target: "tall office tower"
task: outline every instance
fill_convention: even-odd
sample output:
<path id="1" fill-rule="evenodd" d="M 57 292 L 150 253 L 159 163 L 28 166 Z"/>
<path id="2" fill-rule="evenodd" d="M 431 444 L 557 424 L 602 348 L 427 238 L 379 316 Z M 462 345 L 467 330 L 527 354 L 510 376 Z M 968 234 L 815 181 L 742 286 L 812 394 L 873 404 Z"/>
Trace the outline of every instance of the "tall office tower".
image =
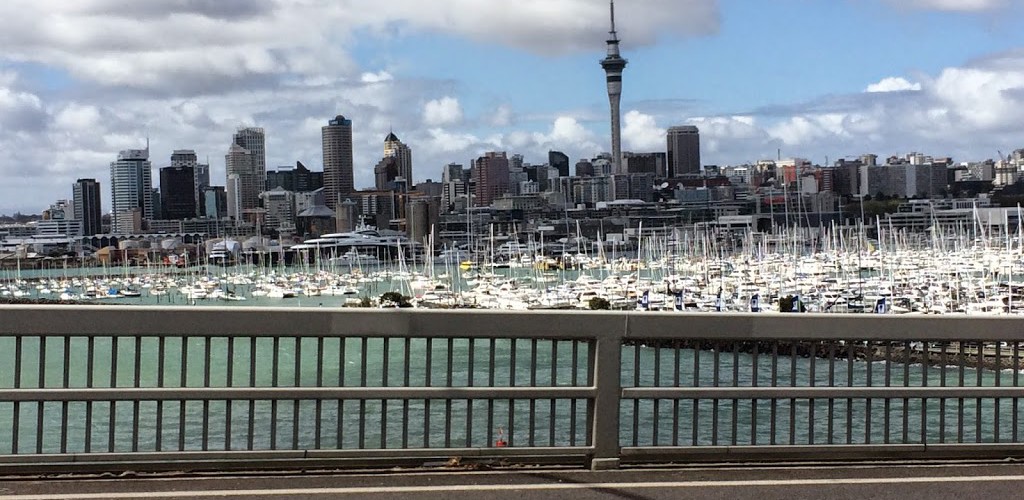
<path id="1" fill-rule="evenodd" d="M 101 216 L 102 218 L 100 184 L 94 179 L 78 179 L 73 186 L 73 215 L 74 219 L 81 221 L 82 235 L 91 236 L 102 232 Z"/>
<path id="2" fill-rule="evenodd" d="M 171 167 L 191 167 L 194 174 L 193 185 L 194 183 L 194 197 L 196 201 L 196 211 L 195 216 L 203 216 L 203 203 L 199 202 L 202 198 L 203 188 L 210 186 L 209 168 L 209 164 L 199 164 L 195 151 L 191 150 L 174 150 L 171 156 Z M 161 187 L 164 185 L 161 181 Z"/>
<path id="3" fill-rule="evenodd" d="M 254 168 L 261 180 L 261 185 L 265 183 L 266 171 L 266 163 L 265 132 L 263 128 L 257 127 L 249 127 L 245 128 L 241 128 L 233 135 L 233 143 L 238 145 L 245 149 L 252 155 Z"/>
<path id="4" fill-rule="evenodd" d="M 268 191 L 278 187 L 281 187 L 288 191 L 299 193 L 315 191 L 323 187 L 323 173 L 310 171 L 302 162 L 297 161 L 294 167 L 290 166 L 281 166 L 275 171 L 267 171 L 267 182 L 265 188 Z"/>
<path id="5" fill-rule="evenodd" d="M 549 151 L 548 160 L 550 167 L 557 169 L 560 177 L 566 177 L 570 176 L 569 164 L 569 157 L 564 153 L 557 151 Z"/>
<path id="6" fill-rule="evenodd" d="M 405 178 L 409 187 L 413 186 L 412 157 L 411 148 L 407 145 L 401 142 L 392 131 L 386 138 L 384 144 L 384 158 L 394 158 L 398 167 L 397 176 Z"/>
<path id="7" fill-rule="evenodd" d="M 227 215 L 236 219 L 241 219 L 245 211 L 258 208 L 260 203 L 259 194 L 264 190 L 265 182 L 256 163 L 256 156 L 236 143 L 231 145 L 225 159 L 227 182 L 228 211 Z"/>
<path id="8" fill-rule="evenodd" d="M 395 182 L 399 177 L 400 167 L 398 158 L 393 156 L 386 156 L 374 167 L 375 183 L 375 188 L 380 191 L 391 190 L 395 189 Z M 404 181 L 402 184 L 405 185 Z"/>
<path id="9" fill-rule="evenodd" d="M 349 197 L 354 191 L 354 171 L 352 128 L 352 122 L 340 114 L 333 119 L 329 121 L 327 126 L 322 127 L 322 140 L 324 175 L 325 203 L 328 207 L 334 210 L 340 202 L 339 198 Z"/>
<path id="10" fill-rule="evenodd" d="M 607 57 L 600 62 L 606 74 L 607 89 L 610 103 L 611 119 L 612 161 L 614 173 L 622 173 L 622 163 L 620 134 L 621 130 L 620 117 L 620 105 L 622 86 L 622 73 L 627 64 L 627 60 L 621 57 L 619 49 L 619 40 L 615 29 L 614 0 L 611 0 L 611 23 L 610 38 L 607 42 Z"/>
<path id="11" fill-rule="evenodd" d="M 503 196 L 509 191 L 509 161 L 505 152 L 489 152 L 474 161 L 473 175 L 476 181 L 475 188 L 475 206 L 490 206 L 494 200 Z"/>
<path id="12" fill-rule="evenodd" d="M 669 177 L 676 177 L 688 174 L 699 174 L 701 170 L 699 131 L 696 126 L 676 126 L 668 128 L 667 135 L 667 149 L 668 173 Z"/>
<path id="13" fill-rule="evenodd" d="M 198 212 L 195 188 L 195 167 L 188 165 L 171 166 L 160 169 L 160 193 L 162 218 L 166 220 L 182 220 L 194 218 Z"/>
<path id="14" fill-rule="evenodd" d="M 154 201 L 152 197 L 152 173 L 148 147 L 144 150 L 124 150 L 118 153 L 117 161 L 110 163 L 112 203 L 111 231 L 119 234 L 141 232 L 141 219 L 154 219 Z"/>

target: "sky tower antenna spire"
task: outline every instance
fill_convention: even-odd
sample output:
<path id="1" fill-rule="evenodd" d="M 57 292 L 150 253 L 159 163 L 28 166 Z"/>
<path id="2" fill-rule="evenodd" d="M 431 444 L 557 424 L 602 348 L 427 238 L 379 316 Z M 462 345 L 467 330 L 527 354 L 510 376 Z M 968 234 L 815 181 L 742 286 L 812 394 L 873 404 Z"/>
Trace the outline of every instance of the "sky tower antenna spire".
<path id="1" fill-rule="evenodd" d="M 617 34 L 615 26 L 615 15 L 614 0 L 610 0 L 610 9 L 611 29 L 610 33 L 613 40 L 617 40 Z"/>

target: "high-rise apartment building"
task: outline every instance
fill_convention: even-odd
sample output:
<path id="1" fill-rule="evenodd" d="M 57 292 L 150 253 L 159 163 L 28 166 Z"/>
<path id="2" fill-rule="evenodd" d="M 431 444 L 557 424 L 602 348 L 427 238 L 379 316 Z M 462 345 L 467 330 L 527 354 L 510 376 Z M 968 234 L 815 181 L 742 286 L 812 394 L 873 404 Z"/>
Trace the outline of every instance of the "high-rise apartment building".
<path id="1" fill-rule="evenodd" d="M 100 184 L 94 179 L 78 179 L 73 186 L 73 218 L 81 222 L 82 234 L 88 236 L 102 233 L 102 219 Z"/>
<path id="2" fill-rule="evenodd" d="M 228 202 L 228 216 L 237 219 L 241 219 L 246 211 L 258 208 L 260 204 L 259 196 L 265 186 L 265 181 L 258 168 L 255 155 L 235 142 L 230 146 L 229 151 L 225 158 L 227 181 L 226 187 Z"/>
<path id="3" fill-rule="evenodd" d="M 166 220 L 181 220 L 195 218 L 199 211 L 195 189 L 195 167 L 188 165 L 171 166 L 160 169 L 160 191 L 162 218 Z"/>
<path id="4" fill-rule="evenodd" d="M 668 129 L 667 136 L 668 173 L 669 177 L 676 177 L 689 174 L 700 174 L 701 168 L 699 129 L 695 126 L 676 126 Z"/>
<path id="5" fill-rule="evenodd" d="M 333 119 L 329 121 L 327 126 L 322 127 L 322 141 L 324 172 L 325 201 L 327 206 L 333 210 L 337 207 L 340 198 L 350 196 L 354 191 L 354 170 L 352 128 L 352 122 L 340 114 Z"/>
<path id="6" fill-rule="evenodd" d="M 489 152 L 474 161 L 473 176 L 475 180 L 475 206 L 490 206 L 493 201 L 509 192 L 509 161 L 505 152 Z"/>
<path id="7" fill-rule="evenodd" d="M 153 205 L 152 170 L 148 148 L 143 150 L 124 150 L 119 153 L 116 161 L 110 164 L 112 204 L 111 232 L 120 234 L 141 232 L 141 220 L 154 218 Z"/>
<path id="8" fill-rule="evenodd" d="M 411 148 L 399 140 L 392 131 L 385 139 L 384 146 L 384 158 L 394 158 L 397 166 L 397 175 L 406 179 L 406 185 L 410 186 L 414 185 L 412 167 L 412 157 Z"/>

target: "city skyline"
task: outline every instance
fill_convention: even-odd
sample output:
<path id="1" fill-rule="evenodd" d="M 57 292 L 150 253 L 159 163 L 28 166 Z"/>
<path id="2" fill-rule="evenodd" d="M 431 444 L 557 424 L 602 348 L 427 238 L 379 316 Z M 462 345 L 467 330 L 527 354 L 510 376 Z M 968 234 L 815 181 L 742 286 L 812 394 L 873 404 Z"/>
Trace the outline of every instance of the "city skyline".
<path id="1" fill-rule="evenodd" d="M 254 6 L 196 3 L 189 8 L 105 3 L 8 2 L 0 10 L 11 22 L 0 57 L 0 144 L 10 154 L 0 168 L 0 213 L 37 212 L 56 199 L 69 198 L 71 185 L 79 178 L 107 179 L 106 170 L 118 151 L 142 148 L 151 136 L 153 169 L 167 166 L 173 150 L 187 148 L 212 161 L 210 176 L 215 185 L 225 178 L 223 156 L 234 130 L 248 125 L 267 129 L 266 168 L 302 161 L 315 171 L 322 168 L 319 128 L 330 117 L 341 113 L 354 121 L 355 187 L 371 187 L 381 139 L 392 127 L 416 153 L 416 180 L 439 179 L 445 163 L 467 163 L 488 150 L 523 154 L 528 162 L 543 163 L 550 148 L 566 152 L 573 161 L 610 150 L 607 91 L 600 65 L 608 32 L 608 1 L 568 0 L 470 6 L 442 0 L 428 9 L 415 2 L 390 2 L 369 12 L 355 12 L 351 2 L 294 5 L 283 0 Z M 1024 39 L 1007 20 L 1024 9 L 1020 1 L 981 0 L 970 2 L 865 0 L 861 2 L 812 1 L 766 6 L 759 2 L 637 0 L 616 4 L 616 23 L 630 67 L 622 98 L 623 151 L 664 151 L 664 131 L 675 124 L 700 126 L 704 164 L 742 163 L 782 155 L 824 160 L 873 152 L 883 156 L 914 151 L 978 161 L 1023 146 L 1024 128 L 1014 116 L 1024 109 Z M 299 25 L 309 29 L 283 43 L 279 33 Z M 340 17 L 351 18 L 351 28 L 331 32 Z M 501 31 L 488 26 L 494 17 L 505 20 Z"/>

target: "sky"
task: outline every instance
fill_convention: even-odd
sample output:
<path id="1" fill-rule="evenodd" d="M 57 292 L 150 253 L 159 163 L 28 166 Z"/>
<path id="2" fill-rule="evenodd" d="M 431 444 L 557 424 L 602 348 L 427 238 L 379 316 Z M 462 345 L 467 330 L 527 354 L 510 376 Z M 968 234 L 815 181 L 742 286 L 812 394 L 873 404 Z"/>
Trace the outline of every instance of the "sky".
<path id="1" fill-rule="evenodd" d="M 608 103 L 602 67 L 609 21 L 607 0 L 151 0 L 3 0 L 0 9 L 0 213 L 39 213 L 57 200 L 71 198 L 71 185 L 77 178 L 96 178 L 104 191 L 104 208 L 109 209 L 109 164 L 120 150 L 150 146 L 155 180 L 174 149 L 193 149 L 211 164 L 211 183 L 224 185 L 224 157 L 237 127 L 265 127 L 268 168 L 302 162 L 315 171 L 322 168 L 320 128 L 339 113 L 353 120 L 357 187 L 369 187 L 389 129 L 412 148 L 415 181 L 439 180 L 442 165 L 468 162 L 488 150 L 522 154 L 529 163 L 544 163 L 549 150 L 565 151 L 574 161 L 610 150 Z M 807 158 L 819 164 L 871 152 L 884 157 L 916 152 L 963 161 L 994 159 L 1024 146 L 1024 32 L 1014 25 L 1024 12 L 1024 0 L 619 0 L 616 5 L 617 26 L 626 67 L 622 99 L 624 151 L 664 151 L 666 128 L 690 123 L 700 128 L 704 164 L 740 164 L 778 156 Z"/>

